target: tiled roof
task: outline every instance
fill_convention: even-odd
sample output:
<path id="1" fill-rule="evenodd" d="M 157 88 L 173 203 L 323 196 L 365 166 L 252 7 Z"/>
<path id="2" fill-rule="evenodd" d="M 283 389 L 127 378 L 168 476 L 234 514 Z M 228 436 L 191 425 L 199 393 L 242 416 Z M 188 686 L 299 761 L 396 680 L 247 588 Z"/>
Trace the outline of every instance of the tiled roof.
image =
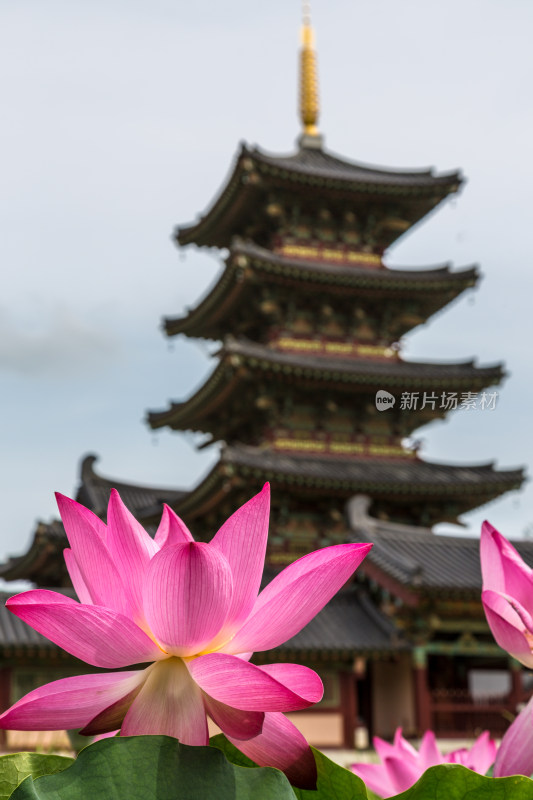
<path id="1" fill-rule="evenodd" d="M 454 465 L 433 463 L 417 459 L 404 460 L 368 459 L 355 457 L 345 460 L 336 460 L 310 456 L 295 456 L 243 445 L 224 448 L 222 454 L 223 463 L 280 475 L 299 477 L 311 481 L 389 487 L 414 495 L 423 494 L 428 491 L 442 491 L 462 489 L 466 492 L 473 491 L 495 484 L 520 484 L 524 478 L 523 469 L 495 471 L 492 463 L 477 465 Z"/>
<path id="2" fill-rule="evenodd" d="M 486 367 L 476 367 L 472 361 L 450 363 L 405 361 L 401 359 L 357 359 L 288 352 L 281 352 L 273 348 L 243 340 L 231 340 L 224 344 L 223 352 L 242 356 L 253 363 L 302 369 L 299 374 L 317 378 L 319 373 L 327 373 L 328 380 L 333 379 L 336 374 L 345 378 L 360 379 L 362 383 L 371 382 L 373 376 L 378 377 L 384 388 L 397 385 L 411 386 L 413 382 L 424 381 L 424 387 L 431 388 L 434 379 L 440 387 L 442 380 L 451 381 L 458 378 L 461 382 L 481 378 L 488 386 L 502 378 L 502 368 L 500 364 L 491 365 Z"/>
<path id="3" fill-rule="evenodd" d="M 101 476 L 94 471 L 93 467 L 97 457 L 93 455 L 88 455 L 82 460 L 81 471 L 81 483 L 76 498 L 79 502 L 88 507 L 98 515 L 105 516 L 111 488 L 117 489 L 124 503 L 134 515 L 141 521 L 152 516 L 161 514 L 164 503 L 171 505 L 182 499 L 187 492 L 176 489 L 139 485 Z"/>
<path id="4" fill-rule="evenodd" d="M 291 287 L 297 283 L 299 300 L 304 303 L 310 294 L 319 292 L 325 296 L 349 298 L 372 297 L 394 298 L 394 313 L 402 314 L 406 302 L 412 303 L 414 296 L 426 315 L 426 319 L 451 301 L 467 288 L 475 285 L 479 277 L 478 270 L 474 267 L 454 271 L 447 266 L 412 270 L 381 268 L 377 269 L 299 260 L 280 255 L 252 243 L 234 242 L 223 273 L 199 304 L 182 317 L 163 319 L 163 328 L 169 337 L 183 332 L 188 335 L 216 339 L 222 338 L 228 327 L 228 320 L 238 320 L 252 314 L 257 319 L 261 294 L 257 290 L 257 284 L 287 284 Z M 243 257 L 248 261 L 245 269 L 240 262 Z"/>
<path id="5" fill-rule="evenodd" d="M 344 283 L 357 285 L 361 284 L 382 288 L 392 284 L 395 290 L 402 284 L 407 288 L 419 283 L 430 291 L 435 283 L 444 286 L 458 282 L 473 281 L 478 277 L 477 267 L 469 267 L 459 270 L 451 270 L 449 264 L 432 267 L 409 269 L 382 267 L 377 269 L 352 265 L 325 263 L 297 259 L 271 251 L 250 241 L 236 241 L 232 247 L 231 256 L 244 255 L 257 262 L 264 262 L 300 271 L 310 277 L 342 278 Z"/>
<path id="6" fill-rule="evenodd" d="M 93 469 L 97 456 L 89 455 L 83 459 L 81 466 L 81 482 L 75 499 L 101 517 L 105 518 L 111 488 L 116 488 L 125 504 L 151 535 L 155 534 L 164 503 L 172 505 L 184 499 L 187 493 L 182 490 L 143 486 L 100 476 Z M 33 540 L 28 550 L 22 555 L 10 557 L 6 562 L 0 565 L 0 577 L 7 581 L 20 580 L 29 580 L 41 586 L 57 587 L 70 584 L 64 563 L 63 549 L 69 545 L 62 523 L 58 518 L 48 523 L 39 522 L 35 531 Z"/>
<path id="7" fill-rule="evenodd" d="M 32 542 L 27 551 L 21 555 L 10 556 L 4 563 L 0 564 L 0 577 L 7 581 L 28 580 L 43 586 L 59 587 L 64 585 L 65 581 L 69 582 L 63 557 L 63 551 L 68 544 L 61 520 L 56 519 L 46 523 L 41 521 L 37 523 Z"/>
<path id="8" fill-rule="evenodd" d="M 392 392 L 415 391 L 431 393 L 440 391 L 475 392 L 500 382 L 504 374 L 501 365 L 478 367 L 471 361 L 460 363 L 440 363 L 412 362 L 394 358 L 382 359 L 333 357 L 328 355 L 286 352 L 244 340 L 234 340 L 228 337 L 218 354 L 219 363 L 197 391 L 184 402 L 173 402 L 167 410 L 149 412 L 147 418 L 149 425 L 155 429 L 168 425 L 177 429 L 205 430 L 203 422 L 208 414 L 218 413 L 222 405 L 230 406 L 235 396 L 240 397 L 244 386 L 251 386 L 242 372 L 243 367 L 255 375 L 267 374 L 275 382 L 282 385 L 286 380 L 297 381 L 302 386 L 323 387 L 350 392 L 356 391 L 373 392 L 382 389 Z"/>
<path id="9" fill-rule="evenodd" d="M 368 597 L 357 588 L 339 592 L 315 618 L 300 632 L 277 649 L 288 655 L 306 654 L 315 655 L 326 652 L 342 655 L 353 655 L 357 653 L 395 650 L 407 647 L 399 638 L 398 633 L 393 623 L 376 608 Z"/>
<path id="10" fill-rule="evenodd" d="M 308 500 L 310 491 L 315 496 L 336 497 L 341 505 L 355 495 L 364 493 L 381 502 L 405 508 L 407 513 L 412 504 L 428 503 L 432 508 L 430 524 L 449 518 L 444 507 L 450 502 L 454 509 L 454 517 L 490 501 L 504 492 L 520 488 L 525 476 L 523 469 L 495 470 L 492 463 L 477 465 L 455 465 L 431 463 L 417 458 L 401 459 L 317 456 L 305 452 L 297 455 L 241 444 L 223 447 L 220 459 L 204 478 L 196 485 L 176 508 L 177 514 L 192 519 L 203 512 L 210 498 L 228 484 L 228 474 L 238 483 L 242 479 L 258 490 L 265 481 L 270 481 L 277 492 L 290 491 Z"/>
<path id="11" fill-rule="evenodd" d="M 374 546 L 369 556 L 370 561 L 404 584 L 428 589 L 481 590 L 481 579 L 479 549 L 479 538 L 438 535 L 422 531 L 400 536 L 378 530 L 367 534 L 367 540 L 373 542 Z M 533 542 L 519 541 L 513 543 L 528 564 L 533 565 Z"/>
<path id="12" fill-rule="evenodd" d="M 432 591 L 444 590 L 451 591 L 472 591 L 478 595 L 482 585 L 480 565 L 479 537 L 441 535 L 434 534 L 430 529 L 385 522 L 367 517 L 351 527 L 355 541 L 371 541 L 374 545 L 366 560 L 405 586 Z M 513 543 L 528 564 L 533 565 L 533 541 L 517 541 Z"/>
<path id="13" fill-rule="evenodd" d="M 243 145 L 227 178 L 217 197 L 208 210 L 195 223 L 180 227 L 176 233 L 176 240 L 182 245 L 193 243 L 203 246 L 229 247 L 234 234 L 242 234 L 252 215 L 257 220 L 266 193 L 274 186 L 281 186 L 283 190 L 304 193 L 313 192 L 317 196 L 326 192 L 335 197 L 342 195 L 344 205 L 365 203 L 371 200 L 391 206 L 401 204 L 410 226 L 423 217 L 449 194 L 458 190 L 462 179 L 458 172 L 436 174 L 432 170 L 404 171 L 381 169 L 351 162 L 319 149 L 302 148 L 294 155 L 278 156 L 265 153 L 257 148 L 251 149 Z M 390 244 L 401 233 L 390 233 L 386 243 Z"/>
<path id="14" fill-rule="evenodd" d="M 339 180 L 376 186 L 391 186 L 424 188 L 429 187 L 433 188 L 442 186 L 455 185 L 461 182 L 461 175 L 455 171 L 437 175 L 432 169 L 396 170 L 367 165 L 348 160 L 318 148 L 301 147 L 295 154 L 284 156 L 269 154 L 256 147 L 248 151 L 249 155 L 260 164 L 264 164 L 276 169 L 333 180 Z"/>

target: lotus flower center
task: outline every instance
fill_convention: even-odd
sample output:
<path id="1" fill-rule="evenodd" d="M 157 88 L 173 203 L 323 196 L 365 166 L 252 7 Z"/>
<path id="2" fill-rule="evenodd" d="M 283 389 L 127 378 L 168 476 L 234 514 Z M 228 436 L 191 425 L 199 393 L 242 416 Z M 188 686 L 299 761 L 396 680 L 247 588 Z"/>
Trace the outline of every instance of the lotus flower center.
<path id="1" fill-rule="evenodd" d="M 182 658 L 175 656 L 170 656 L 169 658 L 155 662 L 146 669 L 146 676 L 145 683 L 149 682 L 153 685 L 157 682 L 159 690 L 165 693 L 169 693 L 175 696 L 180 694 L 186 687 L 189 682 L 194 683 Z"/>

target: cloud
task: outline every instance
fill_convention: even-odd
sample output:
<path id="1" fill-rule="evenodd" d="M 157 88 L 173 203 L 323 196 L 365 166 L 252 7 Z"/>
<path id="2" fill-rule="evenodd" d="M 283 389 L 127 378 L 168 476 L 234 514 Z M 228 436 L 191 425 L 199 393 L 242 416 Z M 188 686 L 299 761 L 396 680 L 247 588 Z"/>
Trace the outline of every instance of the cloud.
<path id="1" fill-rule="evenodd" d="M 98 314 L 91 322 L 77 316 L 65 306 L 57 304 L 47 310 L 34 311 L 29 319 L 27 314 L 20 315 L 0 306 L 0 370 L 17 375 L 41 377 L 47 376 L 54 377 L 67 373 L 81 372 L 89 368 L 107 366 L 116 359 L 120 348 L 117 335 L 98 319 Z"/>

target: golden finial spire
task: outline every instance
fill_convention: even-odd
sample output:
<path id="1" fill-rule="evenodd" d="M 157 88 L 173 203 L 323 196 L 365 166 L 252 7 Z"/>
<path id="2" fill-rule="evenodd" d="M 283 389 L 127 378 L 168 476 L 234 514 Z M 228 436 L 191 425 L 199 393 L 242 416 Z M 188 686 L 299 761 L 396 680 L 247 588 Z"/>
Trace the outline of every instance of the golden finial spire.
<path id="1" fill-rule="evenodd" d="M 309 144 L 308 137 L 319 137 L 317 122 L 319 113 L 318 84 L 316 58 L 314 47 L 314 33 L 311 25 L 310 12 L 310 4 L 307 0 L 303 1 L 303 16 L 301 34 L 302 47 L 300 53 L 300 117 L 303 127 L 303 137 Z"/>

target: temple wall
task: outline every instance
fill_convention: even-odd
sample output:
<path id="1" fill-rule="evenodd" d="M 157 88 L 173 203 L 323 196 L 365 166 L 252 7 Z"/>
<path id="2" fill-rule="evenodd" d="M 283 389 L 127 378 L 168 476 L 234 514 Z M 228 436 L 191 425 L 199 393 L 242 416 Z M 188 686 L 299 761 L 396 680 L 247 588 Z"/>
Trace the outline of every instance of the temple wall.
<path id="1" fill-rule="evenodd" d="M 296 712 L 285 714 L 299 730 L 310 744 L 317 747 L 343 747 L 343 718 L 341 712 L 318 712 L 307 711 L 303 712 Z"/>
<path id="2" fill-rule="evenodd" d="M 411 661 L 409 655 L 405 654 L 400 656 L 398 660 L 392 661 L 371 661 L 372 677 L 372 702 L 374 726 L 374 735 L 389 739 L 393 736 L 396 728 L 400 726 L 406 735 L 415 728 L 413 683 Z"/>

